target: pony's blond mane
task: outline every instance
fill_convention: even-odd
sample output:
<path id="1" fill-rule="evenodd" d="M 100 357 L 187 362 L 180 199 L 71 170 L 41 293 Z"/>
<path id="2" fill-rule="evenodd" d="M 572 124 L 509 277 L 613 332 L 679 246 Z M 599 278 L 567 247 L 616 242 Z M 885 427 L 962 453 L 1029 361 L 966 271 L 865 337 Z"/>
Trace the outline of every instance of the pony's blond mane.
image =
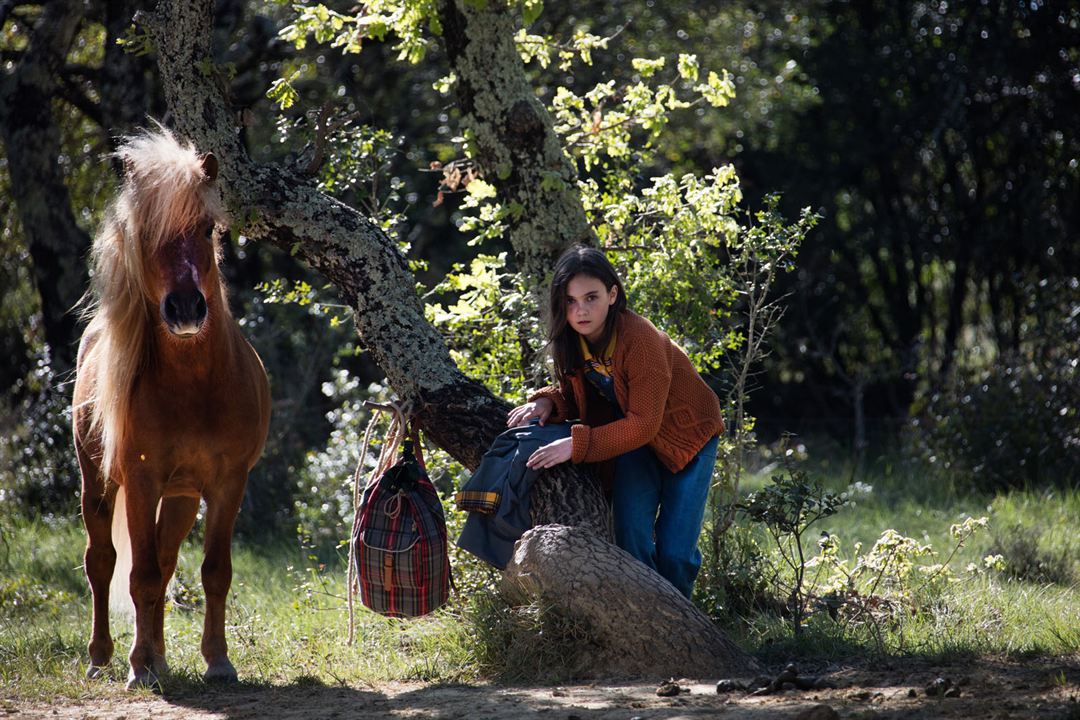
<path id="1" fill-rule="evenodd" d="M 118 194 L 108 208 L 92 248 L 92 284 L 86 315 L 91 320 L 86 332 L 97 336 L 82 367 L 92 369 L 87 399 L 92 431 L 100 434 L 101 474 L 112 481 L 119 448 L 123 446 L 134 381 L 149 359 L 157 300 L 151 297 L 146 278 L 152 255 L 165 241 L 209 218 L 216 225 L 226 225 L 226 216 L 215 186 L 204 174 L 201 156 L 191 144 L 183 145 L 161 125 L 123 139 L 115 155 L 124 162 L 125 177 Z"/>

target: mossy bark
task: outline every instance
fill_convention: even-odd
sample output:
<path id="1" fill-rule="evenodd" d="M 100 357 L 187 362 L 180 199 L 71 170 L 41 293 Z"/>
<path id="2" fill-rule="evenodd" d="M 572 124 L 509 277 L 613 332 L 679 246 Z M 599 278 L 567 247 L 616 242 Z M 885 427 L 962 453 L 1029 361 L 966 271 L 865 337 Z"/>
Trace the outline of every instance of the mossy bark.
<path id="1" fill-rule="evenodd" d="M 443 30 L 442 40 L 456 81 L 454 89 L 463 129 L 469 137 L 472 157 L 486 181 L 497 187 L 498 201 L 505 207 L 518 207 L 521 212 L 506 219 L 507 233 L 519 269 L 524 275 L 528 290 L 538 308 L 547 309 L 546 287 L 557 257 L 573 243 L 595 244 L 596 238 L 583 207 L 577 185 L 577 171 L 554 130 L 553 120 L 529 82 L 513 38 L 521 23 L 520 7 L 500 2 L 479 3 L 460 0 L 440 0 L 438 11 Z M 543 384 L 544 366 L 538 356 L 544 338 L 521 336 L 524 374 L 536 384 Z"/>
<path id="2" fill-rule="evenodd" d="M 537 97 L 527 77 L 513 38 L 520 27 L 520 8 L 512 4 L 467 2 L 463 0 L 441 0 L 438 11 L 443 28 L 443 42 L 456 79 L 455 90 L 463 128 L 470 134 L 475 159 L 487 180 L 497 188 L 499 201 L 504 205 L 517 204 L 524 208 L 518 219 L 509 221 L 508 235 L 520 267 L 534 286 L 543 286 L 560 252 L 575 242 L 595 243 L 595 236 L 582 206 L 574 164 L 565 152 L 554 130 L 552 118 Z"/>

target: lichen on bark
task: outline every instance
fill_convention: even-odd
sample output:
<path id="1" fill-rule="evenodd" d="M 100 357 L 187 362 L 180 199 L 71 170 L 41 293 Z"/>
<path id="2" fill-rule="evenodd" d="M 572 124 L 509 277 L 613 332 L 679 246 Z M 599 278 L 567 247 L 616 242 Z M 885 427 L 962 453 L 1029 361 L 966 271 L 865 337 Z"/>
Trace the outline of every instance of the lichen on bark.
<path id="1" fill-rule="evenodd" d="M 463 0 L 443 0 L 438 4 L 446 51 L 457 80 L 455 90 L 462 116 L 461 123 L 473 138 L 473 152 L 487 180 L 496 186 L 501 204 L 518 203 L 525 209 L 518 219 L 509 221 L 508 234 L 520 269 L 533 292 L 543 286 L 559 253 L 574 242 L 596 242 L 576 188 L 577 174 L 572 160 L 567 156 L 555 131 L 550 115 L 533 92 L 513 38 L 521 23 L 519 8 L 491 2 L 481 7 Z"/>

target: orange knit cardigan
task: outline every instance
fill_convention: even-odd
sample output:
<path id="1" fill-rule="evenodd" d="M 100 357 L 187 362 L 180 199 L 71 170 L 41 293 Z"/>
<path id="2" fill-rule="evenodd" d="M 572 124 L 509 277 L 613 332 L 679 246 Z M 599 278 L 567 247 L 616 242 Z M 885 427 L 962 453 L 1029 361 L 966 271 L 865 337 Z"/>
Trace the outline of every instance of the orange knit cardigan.
<path id="1" fill-rule="evenodd" d="M 572 463 L 597 462 L 616 457 L 647 444 L 652 448 L 661 462 L 673 473 L 683 469 L 711 438 L 724 431 L 719 400 L 693 367 L 685 353 L 666 335 L 644 318 L 626 309 L 616 320 L 617 339 L 613 355 L 615 395 L 625 417 L 602 425 L 590 426 L 583 369 L 561 377 L 559 383 L 541 389 L 529 397 L 530 402 L 544 396 L 555 404 L 549 421 L 558 422 L 579 418 L 585 422 L 572 426 Z"/>

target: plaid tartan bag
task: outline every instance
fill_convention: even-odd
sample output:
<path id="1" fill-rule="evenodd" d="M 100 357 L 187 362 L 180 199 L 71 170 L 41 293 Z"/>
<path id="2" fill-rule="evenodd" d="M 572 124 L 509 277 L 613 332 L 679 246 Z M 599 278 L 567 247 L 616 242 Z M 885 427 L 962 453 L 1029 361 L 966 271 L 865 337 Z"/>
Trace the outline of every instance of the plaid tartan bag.
<path id="1" fill-rule="evenodd" d="M 392 617 L 413 617 L 430 613 L 446 602 L 449 592 L 450 570 L 445 521 L 441 502 L 421 463 L 415 455 L 413 441 L 406 440 L 399 460 L 364 490 L 352 539 L 355 567 L 362 603 L 375 612 Z"/>

